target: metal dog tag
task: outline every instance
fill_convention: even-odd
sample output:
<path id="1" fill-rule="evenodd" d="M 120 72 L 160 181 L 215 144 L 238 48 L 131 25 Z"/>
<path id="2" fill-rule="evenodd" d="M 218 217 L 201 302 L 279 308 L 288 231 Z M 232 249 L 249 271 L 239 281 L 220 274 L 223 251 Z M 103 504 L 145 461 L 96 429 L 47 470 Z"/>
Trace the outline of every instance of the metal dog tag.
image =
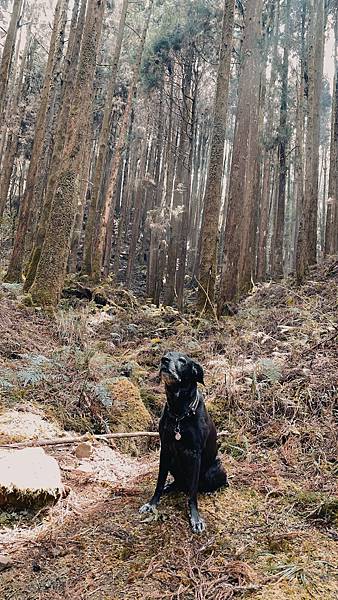
<path id="1" fill-rule="evenodd" d="M 181 438 L 182 437 L 180 432 L 178 430 L 175 435 L 175 438 L 178 442 Z"/>

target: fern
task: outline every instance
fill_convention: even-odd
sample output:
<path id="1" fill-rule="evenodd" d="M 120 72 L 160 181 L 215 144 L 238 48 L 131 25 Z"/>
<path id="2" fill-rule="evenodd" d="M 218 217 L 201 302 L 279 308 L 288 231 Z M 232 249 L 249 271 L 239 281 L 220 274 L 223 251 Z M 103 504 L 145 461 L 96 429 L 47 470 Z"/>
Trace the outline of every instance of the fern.
<path id="1" fill-rule="evenodd" d="M 43 366 L 44 366 L 51 363 L 50 359 L 42 355 L 37 355 L 25 354 L 21 356 L 33 365 L 38 367 Z"/>
<path id="2" fill-rule="evenodd" d="M 90 389 L 92 392 L 105 408 L 111 408 L 113 403 L 111 395 L 108 389 L 105 385 L 101 384 L 96 384 L 98 385 L 89 385 Z"/>
<path id="3" fill-rule="evenodd" d="M 43 381 L 47 381 L 49 378 L 46 372 L 52 365 L 52 361 L 48 358 L 42 355 L 25 354 L 21 356 L 30 364 L 28 366 L 18 371 L 16 375 L 19 382 L 25 387 L 29 385 L 35 385 Z"/>
<path id="4" fill-rule="evenodd" d="M 0 378 L 0 388 L 5 389 L 3 390 L 8 390 L 14 387 L 12 383 L 11 383 L 5 379 L 4 378 Z"/>
<path id="5" fill-rule="evenodd" d="M 281 376 L 281 371 L 279 366 L 273 360 L 269 359 L 263 359 L 258 362 L 258 371 L 264 375 L 266 379 L 272 383 L 275 383 L 280 380 Z"/>
<path id="6" fill-rule="evenodd" d="M 35 370 L 28 368 L 26 369 L 21 370 L 17 373 L 17 377 L 20 382 L 25 387 L 29 385 L 35 385 L 41 382 L 41 381 L 45 381 L 48 379 L 45 374 L 41 371 L 39 370 Z"/>

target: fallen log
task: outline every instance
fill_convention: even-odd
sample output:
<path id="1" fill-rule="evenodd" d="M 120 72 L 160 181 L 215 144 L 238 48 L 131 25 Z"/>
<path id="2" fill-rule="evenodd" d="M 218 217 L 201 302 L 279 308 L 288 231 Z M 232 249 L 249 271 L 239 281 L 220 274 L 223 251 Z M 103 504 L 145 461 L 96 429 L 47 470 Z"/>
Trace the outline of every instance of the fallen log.
<path id="1" fill-rule="evenodd" d="M 87 433 L 80 436 L 74 437 L 47 439 L 43 439 L 29 440 L 24 442 L 20 442 L 8 444 L 0 444 L 0 448 L 4 449 L 34 447 L 48 446 L 67 445 L 93 440 L 103 440 L 127 438 L 140 437 L 148 437 L 159 438 L 159 432 L 138 431 L 136 432 L 121 432 L 106 434 L 93 434 Z M 218 437 L 228 435 L 229 431 L 222 431 L 217 434 Z"/>

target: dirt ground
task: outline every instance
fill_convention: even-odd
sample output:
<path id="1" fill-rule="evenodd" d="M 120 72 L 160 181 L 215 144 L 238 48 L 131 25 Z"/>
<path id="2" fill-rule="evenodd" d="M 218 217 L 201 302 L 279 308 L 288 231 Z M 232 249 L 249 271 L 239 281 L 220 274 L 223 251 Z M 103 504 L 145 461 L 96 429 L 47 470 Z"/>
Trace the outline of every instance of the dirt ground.
<path id="1" fill-rule="evenodd" d="M 165 497 L 155 518 L 138 514 L 138 508 L 151 494 L 155 483 L 159 442 L 120 444 L 93 442 L 93 454 L 89 459 L 77 460 L 72 445 L 46 449 L 59 462 L 68 494 L 53 507 L 37 513 L 8 511 L 0 514 L 0 553 L 10 559 L 9 567 L 0 573 L 0 597 L 5 600 L 90 599 L 97 600 L 140 599 L 223 600 L 242 597 L 257 600 L 311 599 L 332 600 L 338 596 L 337 396 L 338 338 L 338 264 L 333 261 L 313 271 L 305 285 L 297 289 L 291 281 L 259 286 L 240 306 L 236 315 L 213 322 L 192 314 L 179 315 L 175 310 L 151 307 L 119 289 L 102 289 L 108 303 L 101 305 L 69 297 L 58 312 L 50 315 L 28 306 L 19 287 L 7 285 L 0 288 L 0 382 L 1 388 L 0 445 L 42 435 L 41 421 L 46 423 L 46 437 L 53 437 L 56 431 L 101 433 L 118 430 L 117 414 L 126 430 L 135 428 L 135 415 L 111 387 L 115 381 L 122 390 L 125 380 L 135 388 L 135 403 L 142 402 L 149 430 L 156 429 L 164 397 L 157 375 L 158 360 L 166 349 L 181 349 L 202 363 L 206 376 L 205 398 L 218 428 L 228 433 L 220 439 L 220 452 L 230 477 L 230 488 L 200 498 L 200 508 L 208 529 L 197 537 L 189 529 L 184 496 Z M 26 416 L 24 432 L 21 428 L 1 429 L 1 421 L 10 410 Z M 40 425 L 27 431 L 27 414 L 34 425 L 34 414 Z"/>

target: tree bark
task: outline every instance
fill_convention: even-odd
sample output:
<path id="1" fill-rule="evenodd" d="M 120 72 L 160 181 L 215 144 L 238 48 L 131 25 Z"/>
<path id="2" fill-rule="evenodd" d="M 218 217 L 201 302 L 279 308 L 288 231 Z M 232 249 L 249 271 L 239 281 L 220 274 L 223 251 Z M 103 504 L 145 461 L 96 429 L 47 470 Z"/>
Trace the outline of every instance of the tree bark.
<path id="1" fill-rule="evenodd" d="M 222 264 L 221 285 L 218 306 L 218 314 L 221 314 L 226 303 L 237 299 L 247 281 L 240 280 L 245 275 L 244 266 L 244 261 L 252 259 L 247 254 L 249 245 L 250 227 L 252 223 L 254 178 L 253 160 L 255 160 L 256 153 L 254 149 L 257 141 L 258 123 L 260 61 L 259 41 L 261 30 L 261 23 L 263 0 L 252 0 L 247 6 L 245 17 L 246 21 L 242 51 L 242 63 L 240 75 L 237 112 L 231 170 L 225 239 L 225 250 Z"/>
<path id="2" fill-rule="evenodd" d="M 0 68 L 0 138 L 3 134 L 6 102 L 9 79 L 12 60 L 15 47 L 17 31 L 21 15 L 23 0 L 14 0 L 12 13 L 2 54 Z"/>
<path id="3" fill-rule="evenodd" d="M 29 25 L 27 29 L 25 46 L 21 60 L 20 68 L 16 83 L 13 101 L 10 107 L 11 119 L 11 123 L 8 129 L 7 140 L 0 176 L 0 219 L 2 218 L 5 208 L 16 154 L 17 150 L 18 139 L 21 123 L 26 105 L 22 102 L 20 107 L 20 100 L 22 92 L 23 83 L 28 54 L 31 42 L 31 26 Z"/>
<path id="4" fill-rule="evenodd" d="M 286 189 L 287 165 L 286 156 L 288 144 L 287 119 L 288 113 L 288 86 L 289 64 L 289 49 L 290 41 L 289 37 L 290 31 L 290 10 L 291 0 L 287 0 L 285 11 L 285 31 L 283 55 L 283 60 L 281 68 L 281 99 L 280 104 L 279 143 L 278 151 L 279 159 L 279 179 L 276 222 L 275 240 L 273 258 L 274 256 L 273 273 L 276 278 L 282 278 L 284 273 L 284 238 Z"/>
<path id="5" fill-rule="evenodd" d="M 63 153 L 67 130 L 67 126 L 76 77 L 79 57 L 87 4 L 87 0 L 82 0 L 79 15 L 78 12 L 78 2 L 74 2 L 68 45 L 65 62 L 64 83 L 64 87 L 60 112 L 57 121 L 55 138 L 53 148 L 44 200 L 38 224 L 33 247 L 28 267 L 26 273 L 26 278 L 24 284 L 24 290 L 28 291 L 33 283 L 40 258 L 43 242 L 45 237 L 50 213 L 58 178 Z"/>
<path id="6" fill-rule="evenodd" d="M 98 225 L 96 229 L 97 233 L 93 245 L 92 268 L 91 275 L 94 281 L 99 281 L 101 277 L 101 270 L 103 261 L 107 229 L 110 217 L 114 212 L 114 204 L 116 200 L 115 193 L 122 155 L 125 145 L 130 115 L 132 107 L 132 102 L 136 94 L 137 90 L 140 73 L 142 57 L 151 14 L 154 0 L 149 0 L 146 11 L 146 16 L 137 54 L 132 81 L 129 89 L 127 101 L 120 129 L 118 140 L 114 152 L 112 164 L 110 172 L 110 179 L 103 203 L 103 208 L 98 217 Z"/>
<path id="7" fill-rule="evenodd" d="M 136 252 L 142 213 L 142 208 L 144 193 L 144 180 L 146 168 L 147 154 L 147 134 L 141 143 L 140 154 L 140 161 L 135 183 L 135 197 L 133 214 L 132 219 L 132 228 L 126 274 L 126 286 L 129 287 L 135 264 Z"/>
<path id="8" fill-rule="evenodd" d="M 338 62 L 337 58 L 338 46 L 338 17 L 336 12 L 335 21 L 335 73 L 333 89 L 332 107 L 331 130 L 330 157 L 329 179 L 327 209 L 326 218 L 325 247 L 324 255 L 335 254 L 338 252 Z"/>
<path id="9" fill-rule="evenodd" d="M 222 183 L 228 100 L 234 18 L 234 0 L 224 0 L 222 34 L 219 55 L 219 62 L 214 109 L 214 119 L 212 131 L 211 149 L 205 196 L 202 226 L 200 234 L 201 238 L 199 273 L 199 287 L 197 301 L 197 307 L 199 311 L 212 304 L 214 300 L 217 265 L 217 255 L 219 222 L 222 194 Z"/>
<path id="10" fill-rule="evenodd" d="M 121 51 L 129 0 L 123 0 L 117 36 L 112 63 L 109 86 L 104 110 L 103 118 L 98 145 L 98 155 L 95 168 L 92 194 L 88 212 L 86 227 L 84 246 L 84 254 L 82 270 L 85 274 L 92 275 L 92 270 L 93 250 L 94 244 L 96 220 L 100 194 L 102 188 L 103 176 L 111 130 L 113 108 L 117 74 Z"/>
<path id="11" fill-rule="evenodd" d="M 51 84 L 54 72 L 57 41 L 60 29 L 60 17 L 65 0 L 58 0 L 55 11 L 54 21 L 50 44 L 47 64 L 39 108 L 36 122 L 33 147 L 27 176 L 25 192 L 20 204 L 17 227 L 12 254 L 5 280 L 9 282 L 21 281 L 25 246 L 25 241 L 29 218 L 33 197 L 38 165 L 41 154 L 44 139 L 47 113 L 50 100 L 50 94 Z"/>
<path id="12" fill-rule="evenodd" d="M 63 156 L 60 171 L 57 180 L 56 191 L 52 203 L 48 225 L 34 282 L 30 290 L 33 302 L 45 306 L 58 304 L 64 282 L 78 200 L 80 162 L 86 130 L 84 124 L 87 118 L 91 105 L 93 90 L 93 84 L 102 26 L 105 3 L 101 0 L 89 0 L 84 33 L 79 61 L 79 67 L 71 105 Z"/>
<path id="13" fill-rule="evenodd" d="M 323 71 L 324 39 L 325 24 L 324 19 L 324 0 L 317 0 L 311 4 L 310 13 L 310 20 L 308 38 L 308 96 L 306 152 L 305 183 L 305 191 L 298 235 L 296 258 L 296 273 L 298 282 L 303 282 L 308 266 L 316 262 L 317 250 L 318 191 L 319 155 L 320 127 L 320 101 Z"/>

